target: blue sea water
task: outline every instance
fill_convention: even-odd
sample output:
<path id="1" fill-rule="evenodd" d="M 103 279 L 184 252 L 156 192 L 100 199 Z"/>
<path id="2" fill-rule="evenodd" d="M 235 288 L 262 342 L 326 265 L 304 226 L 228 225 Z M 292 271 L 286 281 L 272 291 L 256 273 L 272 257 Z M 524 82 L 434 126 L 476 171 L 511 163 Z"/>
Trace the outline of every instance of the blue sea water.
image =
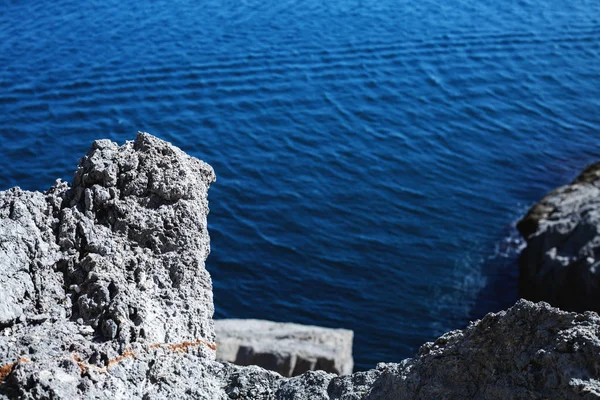
<path id="1" fill-rule="evenodd" d="M 95 139 L 107 137 L 121 143 L 134 138 L 137 130 L 149 131 L 213 165 L 218 179 L 209 192 L 212 251 L 206 264 L 213 278 L 216 317 L 261 318 L 354 329 L 356 369 L 372 368 L 378 361 L 397 361 L 413 355 L 420 344 L 448 330 L 464 328 L 469 320 L 511 305 L 517 299 L 515 258 L 520 244 L 513 225 L 529 206 L 552 188 L 573 178 L 581 168 L 600 157 L 600 1 L 478 0 L 331 0 L 85 1 L 22 1 L 1 1 L 0 7 L 0 190 L 17 185 L 29 190 L 45 190 L 59 177 L 70 181 L 78 159 Z"/>

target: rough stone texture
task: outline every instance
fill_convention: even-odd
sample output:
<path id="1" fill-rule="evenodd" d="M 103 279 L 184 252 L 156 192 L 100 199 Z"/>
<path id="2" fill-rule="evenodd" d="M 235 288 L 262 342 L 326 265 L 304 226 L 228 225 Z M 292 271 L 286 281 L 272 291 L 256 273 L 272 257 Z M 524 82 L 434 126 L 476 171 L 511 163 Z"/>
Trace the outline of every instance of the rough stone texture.
<path id="1" fill-rule="evenodd" d="M 557 188 L 532 207 L 524 218 L 516 225 L 527 242 L 527 246 L 521 253 L 519 262 L 520 272 L 519 288 L 521 296 L 534 301 L 546 301 L 555 306 L 568 310 L 581 312 L 587 310 L 600 311 L 600 162 L 586 168 L 571 184 Z"/>
<path id="2" fill-rule="evenodd" d="M 19 370 L 34 369 L 47 362 L 51 372 L 53 363 L 73 362 L 74 353 L 86 363 L 101 368 L 131 345 L 144 346 L 159 343 L 192 343 L 197 352 L 210 359 L 215 358 L 214 341 L 212 284 L 204 263 L 210 249 L 206 218 L 208 213 L 207 192 L 216 175 L 208 164 L 188 156 L 173 146 L 148 134 L 140 133 L 135 140 L 120 147 L 108 140 L 95 141 L 86 155 L 79 162 L 72 186 L 60 181 L 46 193 L 28 192 L 15 188 L 0 193 L 0 264 L 3 273 L 0 277 L 0 357 L 4 366 L 23 358 L 30 359 L 32 364 L 19 363 L 15 368 Z"/>
<path id="3" fill-rule="evenodd" d="M 107 140 L 96 141 L 79 163 L 71 189 L 65 182 L 59 182 L 45 194 L 25 192 L 15 188 L 0 194 L 0 214 L 3 234 L 0 238 L 0 262 L 5 268 L 0 288 L 3 294 L 0 306 L 0 324 L 11 325 L 23 319 L 50 313 L 89 326 L 104 339 L 118 339 L 123 345 L 143 338 L 150 342 L 178 342 L 201 339 L 214 343 L 212 283 L 203 263 L 209 252 L 209 238 L 206 226 L 208 185 L 216 179 L 211 167 L 150 135 L 140 133 L 135 141 L 120 147 Z"/>
<path id="4" fill-rule="evenodd" d="M 491 313 L 462 331 L 452 331 L 439 338 L 434 342 L 423 345 L 415 358 L 406 360 L 399 364 L 382 364 L 377 367 L 381 374 L 373 385 L 368 399 L 383 398 L 408 398 L 412 399 L 457 398 L 479 399 L 600 398 L 600 375 L 598 354 L 600 350 L 599 329 L 600 319 L 596 313 L 577 314 L 565 312 L 543 303 L 535 304 L 521 299 L 509 310 L 495 314 Z"/>
<path id="5" fill-rule="evenodd" d="M 423 345 L 415 358 L 344 376 L 314 370 L 289 379 L 256 366 L 239 366 L 215 361 L 211 282 L 203 264 L 208 252 L 206 190 L 215 177 L 210 167 L 149 134 L 139 134 L 135 142 L 120 147 L 108 141 L 98 141 L 81 161 L 72 187 L 60 182 L 44 194 L 11 189 L 0 194 L 0 399 L 189 399 L 340 400 L 413 399 L 600 398 L 600 317 L 595 313 L 568 313 L 545 304 L 520 301 L 508 311 L 486 316 L 463 331 L 451 331 L 434 342 Z"/>
<path id="6" fill-rule="evenodd" d="M 249 319 L 227 319 L 214 321 L 217 341 L 217 359 L 241 365 L 258 365 L 264 368 L 277 372 L 284 376 L 295 376 L 310 370 L 322 370 L 340 375 L 351 374 L 353 369 L 352 347 L 353 335 L 352 330 L 326 328 L 288 323 L 281 323 L 263 320 Z"/>

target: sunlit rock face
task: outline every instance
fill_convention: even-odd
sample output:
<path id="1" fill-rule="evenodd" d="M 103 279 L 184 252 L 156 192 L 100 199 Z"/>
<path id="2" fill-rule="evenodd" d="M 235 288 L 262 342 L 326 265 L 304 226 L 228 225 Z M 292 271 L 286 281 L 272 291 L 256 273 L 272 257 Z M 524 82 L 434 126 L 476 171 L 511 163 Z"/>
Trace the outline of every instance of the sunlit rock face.
<path id="1" fill-rule="evenodd" d="M 71 185 L 61 181 L 44 193 L 22 191 L 18 187 L 0 193 L 0 263 L 3 273 L 0 282 L 0 319 L 6 345 L 2 355 L 6 365 L 21 358 L 30 360 L 31 368 L 36 369 L 40 357 L 52 363 L 77 355 L 78 362 L 101 368 L 128 348 L 161 344 L 193 343 L 197 352 L 210 359 L 215 358 L 214 341 L 212 286 L 210 277 L 204 266 L 210 247 L 207 225 L 207 190 L 216 177 L 210 165 L 185 154 L 173 146 L 147 133 L 139 133 L 135 141 L 120 146 L 108 140 L 97 140 L 80 160 Z"/>
<path id="2" fill-rule="evenodd" d="M 140 133 L 135 141 L 120 146 L 107 140 L 96 141 L 80 161 L 71 187 L 61 182 L 44 194 L 21 191 L 17 188 L 2 193 L 0 200 L 0 215 L 5 233 L 2 237 L 2 264 L 9 268 L 2 290 L 10 296 L 3 297 L 1 322 L 6 326 L 39 315 L 61 315 L 83 326 L 90 326 L 101 340 L 115 340 L 124 345 L 141 340 L 151 342 L 179 342 L 201 339 L 214 343 L 212 288 L 210 277 L 203 264 L 209 252 L 209 239 L 206 222 L 208 212 L 207 189 L 216 176 L 209 165 L 186 155 L 178 149 L 148 134 Z"/>

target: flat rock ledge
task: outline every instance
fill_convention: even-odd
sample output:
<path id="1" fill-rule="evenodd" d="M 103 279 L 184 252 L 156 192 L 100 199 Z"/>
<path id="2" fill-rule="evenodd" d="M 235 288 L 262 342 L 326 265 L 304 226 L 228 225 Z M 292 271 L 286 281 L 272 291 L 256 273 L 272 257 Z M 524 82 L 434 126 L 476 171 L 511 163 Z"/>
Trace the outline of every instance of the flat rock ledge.
<path id="1" fill-rule="evenodd" d="M 217 360 L 242 365 L 256 365 L 279 373 L 284 376 L 296 376 L 311 370 L 321 370 L 339 375 L 347 375 L 352 373 L 353 369 L 352 347 L 353 339 L 353 331 L 344 329 L 335 329 L 289 323 L 284 323 L 252 319 L 225 319 L 215 321 L 215 327 L 217 350 Z"/>
<path id="2" fill-rule="evenodd" d="M 533 206 L 517 226 L 527 244 L 519 258 L 520 276 L 519 287 L 521 296 L 534 301 L 546 301 L 555 306 L 566 310 L 582 312 L 588 310 L 600 312 L 600 162 L 587 167 L 573 182 L 554 190 Z"/>
<path id="3" fill-rule="evenodd" d="M 600 398 L 600 318 L 593 312 L 578 314 L 522 300 L 506 311 L 490 314 L 461 331 L 453 331 L 421 347 L 415 357 L 396 363 L 378 365 L 376 369 L 344 376 L 313 370 L 290 379 L 256 366 L 240 366 L 216 361 L 211 279 L 203 265 L 210 249 L 206 223 L 208 186 L 216 179 L 210 166 L 187 155 L 171 145 L 148 134 L 139 133 L 135 141 L 119 146 L 107 140 L 96 141 L 80 162 L 71 185 L 61 181 L 44 193 L 23 191 L 15 187 L 0 194 L 0 399 L 279 399 L 368 400 L 379 399 L 531 399 L 548 398 L 583 399 Z"/>

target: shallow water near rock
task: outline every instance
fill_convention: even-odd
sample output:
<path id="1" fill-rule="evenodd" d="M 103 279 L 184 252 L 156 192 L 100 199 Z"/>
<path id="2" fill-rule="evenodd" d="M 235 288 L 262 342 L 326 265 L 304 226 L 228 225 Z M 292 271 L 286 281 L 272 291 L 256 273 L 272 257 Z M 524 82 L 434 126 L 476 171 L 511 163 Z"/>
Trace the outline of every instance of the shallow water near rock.
<path id="1" fill-rule="evenodd" d="M 600 123 L 600 3 L 591 1 L 426 2 L 360 1 L 270 1 L 155 2 L 139 5 L 109 0 L 101 2 L 32 2 L 3 4 L 0 17 L 0 190 L 17 185 L 29 190 L 45 190 L 59 177 L 70 181 L 78 159 L 95 139 L 132 140 L 139 129 L 153 133 L 212 165 L 218 177 L 209 194 L 211 212 L 208 218 L 212 249 L 206 265 L 213 277 L 216 317 L 260 318 L 354 329 L 356 368 L 366 369 L 381 361 L 395 361 L 413 355 L 419 345 L 450 329 L 463 328 L 468 320 L 513 304 L 517 296 L 515 254 L 520 245 L 513 227 L 515 220 L 550 189 L 571 180 L 587 164 L 600 158 L 597 140 Z"/>

